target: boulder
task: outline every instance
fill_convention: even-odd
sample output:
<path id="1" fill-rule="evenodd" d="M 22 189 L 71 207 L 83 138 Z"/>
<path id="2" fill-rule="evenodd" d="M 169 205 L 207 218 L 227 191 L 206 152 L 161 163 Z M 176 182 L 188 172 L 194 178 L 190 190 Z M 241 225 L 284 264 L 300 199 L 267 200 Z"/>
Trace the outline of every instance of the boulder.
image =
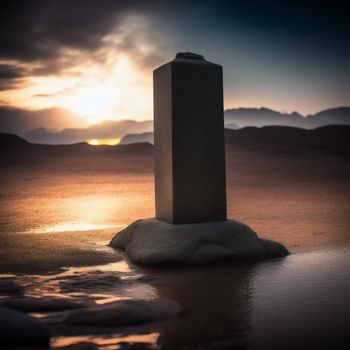
<path id="1" fill-rule="evenodd" d="M 203 223 L 181 224 L 175 225 L 153 218 L 136 221 L 117 234 L 110 243 L 111 247 L 125 251 L 127 255 L 134 263 L 151 266 L 161 266 L 169 264 L 202 264 L 228 260 L 247 260 L 252 261 L 283 257 L 289 254 L 287 249 L 280 243 L 264 239 L 260 239 L 257 235 L 249 226 L 234 220 L 216 221 Z"/>
<path id="2" fill-rule="evenodd" d="M 12 346 L 17 345 L 23 345 L 27 346 L 34 345 L 48 345 L 50 337 L 49 331 L 46 325 L 40 321 L 34 318 L 20 312 L 6 308 L 0 306 L 0 348 L 7 344 Z"/>
<path id="3" fill-rule="evenodd" d="M 19 298 L 12 298 L 1 300 L 0 303 L 1 306 L 25 312 L 45 312 L 65 310 L 86 307 L 86 303 L 79 300 L 75 300 L 67 298 L 44 298 L 24 297 Z"/>
<path id="4" fill-rule="evenodd" d="M 150 300 L 122 300 L 91 308 L 70 311 L 64 319 L 64 322 L 70 325 L 79 326 L 109 327 L 120 326 L 126 326 L 170 318 L 175 316 L 183 311 L 182 307 L 176 302 L 171 300 L 160 298 Z"/>
<path id="5" fill-rule="evenodd" d="M 68 276 L 70 278 L 65 278 L 60 281 L 59 284 L 61 291 L 66 292 L 89 291 L 94 291 L 92 292 L 100 291 L 104 291 L 114 289 L 119 286 L 123 283 L 119 276 L 112 272 L 94 271 L 78 275 Z"/>
<path id="6" fill-rule="evenodd" d="M 1 278 L 0 281 L 0 295 L 8 295 L 12 296 L 17 295 L 23 295 L 24 293 L 24 287 L 17 283 L 11 278 Z"/>

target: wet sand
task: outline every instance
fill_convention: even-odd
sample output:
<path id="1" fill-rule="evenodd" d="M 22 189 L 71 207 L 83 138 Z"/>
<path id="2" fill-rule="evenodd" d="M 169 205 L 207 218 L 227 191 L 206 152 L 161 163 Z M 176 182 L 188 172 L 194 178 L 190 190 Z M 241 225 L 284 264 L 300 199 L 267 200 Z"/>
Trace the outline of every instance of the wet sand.
<path id="1" fill-rule="evenodd" d="M 349 231 L 350 169 L 348 153 L 326 146 L 313 148 L 300 141 L 294 144 L 279 142 L 275 143 L 253 138 L 244 143 L 237 139 L 228 139 L 226 151 L 229 217 L 247 223 L 262 237 L 282 242 L 293 253 L 287 259 L 258 264 L 237 264 L 230 263 L 184 269 L 146 269 L 129 264 L 122 254 L 106 246 L 115 233 L 136 219 L 154 216 L 153 151 L 149 146 L 140 146 L 137 151 L 115 152 L 113 148 L 59 148 L 16 149 L 6 153 L 5 162 L 1 164 L 0 180 L 3 185 L 0 189 L 1 275 L 25 287 L 25 295 L 41 297 L 51 295 L 109 301 L 119 297 L 144 298 L 163 297 L 179 301 L 186 313 L 173 319 L 130 328 L 94 329 L 67 327 L 45 313 L 34 316 L 47 318 L 54 335 L 52 347 L 81 348 L 83 343 L 102 349 L 117 349 L 123 341 L 131 345 L 133 335 L 142 347 L 169 349 L 274 348 L 270 345 L 275 343 L 277 349 L 288 340 L 289 348 L 328 348 L 335 339 L 347 342 L 344 311 L 348 311 L 349 284 L 345 267 L 349 265 L 350 236 Z M 127 270 L 138 286 L 133 292 L 131 286 L 125 285 L 125 290 L 111 288 L 101 295 L 83 287 L 77 295 L 65 292 L 55 285 L 55 279 L 71 273 L 78 278 L 82 275 L 89 278 L 91 269 L 122 275 Z"/>
<path id="2" fill-rule="evenodd" d="M 153 150 L 151 145 L 141 145 L 118 153 L 113 147 L 97 147 L 84 145 L 9 149 L 2 155 L 0 199 L 0 224 L 1 240 L 0 253 L 3 258 L 0 268 L 0 272 L 14 271 L 47 270 L 64 266 L 89 265 L 111 262 L 118 258 L 114 253 L 104 247 L 116 232 L 135 220 L 154 216 Z M 282 242 L 292 253 L 341 246 L 350 242 L 349 226 L 350 176 L 349 154 L 342 149 L 348 145 L 339 137 L 342 143 L 335 148 L 328 145 L 308 146 L 310 136 L 285 141 L 285 135 L 266 139 L 254 135 L 249 138 L 233 134 L 227 137 L 226 152 L 228 205 L 228 218 L 244 222 L 253 228 L 260 236 Z"/>

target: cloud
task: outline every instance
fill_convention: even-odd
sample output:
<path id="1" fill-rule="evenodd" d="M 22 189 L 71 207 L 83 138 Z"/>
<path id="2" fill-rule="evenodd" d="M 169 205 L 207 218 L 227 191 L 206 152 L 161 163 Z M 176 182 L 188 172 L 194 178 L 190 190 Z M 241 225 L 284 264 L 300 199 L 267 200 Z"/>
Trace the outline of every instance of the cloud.
<path id="1" fill-rule="evenodd" d="M 44 98 L 53 96 L 53 94 L 47 94 L 41 93 L 43 94 L 36 94 L 31 97 L 37 97 Z"/>
<path id="2" fill-rule="evenodd" d="M 13 90 L 21 87 L 22 85 L 20 80 L 16 79 L 17 80 L 11 79 L 0 79 L 0 91 L 4 91 Z"/>
<path id="3" fill-rule="evenodd" d="M 112 33 L 123 36 L 119 43 L 119 49 L 137 50 L 139 41 L 135 33 L 126 33 L 129 27 L 133 30 L 135 26 L 131 22 L 135 19 L 134 14 L 143 10 L 142 2 L 136 1 L 131 2 L 108 0 L 99 1 L 95 0 L 75 0 L 74 2 L 66 0 L 52 0 L 48 1 L 30 0 L 25 1 L 14 0 L 3 3 L 0 18 L 0 30 L 2 34 L 0 38 L 0 59 L 44 65 L 48 61 L 58 63 L 67 52 L 85 52 L 94 55 L 94 51 L 99 49 L 105 45 L 104 38 Z M 59 63 L 56 69 L 62 68 Z M 128 23 L 124 22 L 128 17 Z M 141 36 L 146 34 L 139 32 Z"/>
<path id="4" fill-rule="evenodd" d="M 16 65 L 6 64 L 0 64 L 0 79 L 15 79 L 20 78 L 26 75 L 26 70 L 22 67 Z"/>
<path id="5" fill-rule="evenodd" d="M 27 72 L 25 68 L 21 66 L 16 64 L 12 64 L 0 63 L 0 91 L 3 90 L 15 89 L 21 86 L 23 82 L 23 78 L 25 78 L 27 74 Z"/>
<path id="6" fill-rule="evenodd" d="M 150 9 L 150 4 L 139 1 L 125 2 L 111 0 L 77 0 L 73 2 L 66 0 L 39 1 L 33 0 L 6 2 L 0 16 L 0 82 L 2 104 L 19 108 L 36 110 L 60 107 L 76 113 L 91 124 L 101 120 L 114 119 L 148 119 L 152 113 L 152 70 L 169 58 L 173 40 L 169 40 L 165 30 L 159 30 L 157 17 Z M 22 123 L 22 119 L 15 119 L 11 124 L 7 120 L 4 125 L 12 125 L 9 132 L 15 132 L 19 128 L 22 132 L 26 127 L 15 126 L 15 121 Z M 65 120 L 58 128 L 69 128 L 72 124 Z M 52 128 L 46 122 L 35 126 Z"/>
<path id="7" fill-rule="evenodd" d="M 113 47 L 117 48 L 117 51 L 122 52 L 132 57 L 134 63 L 138 64 L 141 68 L 154 68 L 165 60 L 166 57 L 170 55 L 172 44 L 176 41 L 174 33 L 172 41 L 165 35 L 164 31 L 159 31 L 157 22 L 148 15 L 133 14 L 129 14 L 120 20 L 119 26 L 108 36 L 104 40 L 107 48 Z"/>
<path id="8" fill-rule="evenodd" d="M 98 48 L 101 44 L 102 37 L 108 33 L 117 21 L 118 15 L 123 11 L 125 6 L 120 2 L 104 0 L 102 5 L 100 1 L 88 1 L 77 0 L 73 2 L 65 0 L 57 0 L 45 1 L 33 0 L 23 1 L 13 0 L 5 2 L 2 6 L 0 22 L 0 29 L 3 34 L 0 39 L 1 57 L 14 60 L 27 61 L 37 61 L 55 58 L 63 47 L 89 50 Z"/>

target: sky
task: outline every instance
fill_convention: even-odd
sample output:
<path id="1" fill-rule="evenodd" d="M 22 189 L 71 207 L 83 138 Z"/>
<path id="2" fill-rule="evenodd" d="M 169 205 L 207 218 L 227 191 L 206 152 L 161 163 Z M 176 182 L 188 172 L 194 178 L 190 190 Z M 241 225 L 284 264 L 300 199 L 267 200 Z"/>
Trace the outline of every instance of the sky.
<path id="1" fill-rule="evenodd" d="M 328 108 L 350 105 L 350 31 L 349 10 L 344 1 L 260 1 L 256 0 L 236 1 L 180 1 L 56 0 L 39 1 L 35 0 L 4 0 L 0 15 L 0 105 L 33 110 L 55 107 L 61 107 L 79 116 L 84 123 L 92 124 L 105 120 L 118 120 L 127 119 L 144 120 L 153 118 L 152 71 L 159 66 L 173 59 L 177 52 L 188 51 L 204 55 L 207 60 L 223 65 L 224 72 L 225 108 L 250 107 L 266 107 L 285 112 L 297 111 L 305 115 Z"/>

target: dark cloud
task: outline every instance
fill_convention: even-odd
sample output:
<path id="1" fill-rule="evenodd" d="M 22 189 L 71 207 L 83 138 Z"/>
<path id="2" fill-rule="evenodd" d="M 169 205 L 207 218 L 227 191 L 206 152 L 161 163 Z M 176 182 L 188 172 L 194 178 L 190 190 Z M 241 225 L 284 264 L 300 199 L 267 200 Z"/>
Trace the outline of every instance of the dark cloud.
<path id="1" fill-rule="evenodd" d="M 26 70 L 22 67 L 14 65 L 8 64 L 0 64 L 0 79 L 17 79 L 22 77 L 26 75 L 27 74 Z"/>
<path id="2" fill-rule="evenodd" d="M 32 0 L 24 1 L 12 0 L 2 2 L 2 7 L 0 21 L 0 30 L 2 34 L 0 38 L 1 58 L 25 61 L 37 61 L 54 58 L 59 55 L 62 48 L 68 47 L 76 49 L 89 50 L 98 48 L 101 44 L 101 40 L 117 23 L 119 15 L 125 10 L 124 2 L 106 0 L 98 1 L 82 1 L 52 0 L 44 1 Z"/>
<path id="3" fill-rule="evenodd" d="M 17 80 L 11 79 L 0 79 L 0 91 L 4 91 L 17 89 L 22 87 L 23 85 L 23 81 L 21 80 L 15 79 Z"/>
<path id="4" fill-rule="evenodd" d="M 27 70 L 24 68 L 15 64 L 0 64 L 0 91 L 8 90 L 13 89 L 19 88 L 22 84 L 23 80 L 23 78 L 27 76 Z"/>
<path id="5" fill-rule="evenodd" d="M 35 76 L 44 76 L 54 74 L 66 74 L 66 71 L 87 61 L 99 61 L 103 63 L 107 59 L 108 49 L 131 55 L 135 63 L 146 66 L 158 63 L 163 58 L 158 49 L 156 53 L 143 50 L 145 40 L 152 41 L 154 45 L 160 45 L 145 28 L 136 28 L 131 24 L 127 22 L 127 17 L 138 13 L 142 13 L 145 9 L 144 3 L 139 1 L 91 0 L 49 0 L 45 1 L 35 0 L 21 1 L 17 0 L 5 1 L 2 4 L 0 15 L 0 62 L 6 62 L 0 74 L 6 76 L 7 80 L 0 83 L 3 89 L 12 88 L 19 85 L 13 79 L 20 78 L 20 75 Z M 110 42 L 112 48 L 106 46 L 105 38 L 109 35 L 115 38 L 115 42 Z M 18 64 L 26 65 L 26 72 L 17 68 Z M 7 62 L 16 63 L 13 67 L 8 66 Z"/>
<path id="6" fill-rule="evenodd" d="M 230 32 L 230 24 L 234 24 L 233 29 L 237 30 L 237 22 L 243 30 L 269 31 L 275 35 L 284 35 L 290 39 L 293 35 L 301 40 L 319 40 L 335 42 L 349 38 L 349 10 L 343 1 L 300 1 L 287 2 L 272 0 L 262 2 L 257 0 L 248 1 L 187 1 L 165 2 L 155 0 L 151 1 L 85 0 L 5 0 L 1 2 L 0 23 L 0 58 L 13 60 L 41 62 L 47 60 L 54 60 L 61 55 L 63 49 L 71 48 L 77 50 L 81 50 L 91 53 L 102 46 L 104 37 L 123 24 L 126 15 L 136 13 L 149 15 L 162 20 L 163 27 L 158 27 L 157 32 L 162 32 L 169 22 L 175 23 L 177 28 L 181 33 L 181 25 L 189 19 L 193 23 L 192 30 L 197 31 L 198 19 L 202 18 L 204 14 L 211 17 L 214 31 L 221 29 L 225 32 Z M 138 39 L 133 33 L 124 36 L 120 47 L 127 49 L 137 49 Z M 144 58 L 153 62 L 152 56 Z M 158 44 L 156 37 L 153 43 Z"/>

